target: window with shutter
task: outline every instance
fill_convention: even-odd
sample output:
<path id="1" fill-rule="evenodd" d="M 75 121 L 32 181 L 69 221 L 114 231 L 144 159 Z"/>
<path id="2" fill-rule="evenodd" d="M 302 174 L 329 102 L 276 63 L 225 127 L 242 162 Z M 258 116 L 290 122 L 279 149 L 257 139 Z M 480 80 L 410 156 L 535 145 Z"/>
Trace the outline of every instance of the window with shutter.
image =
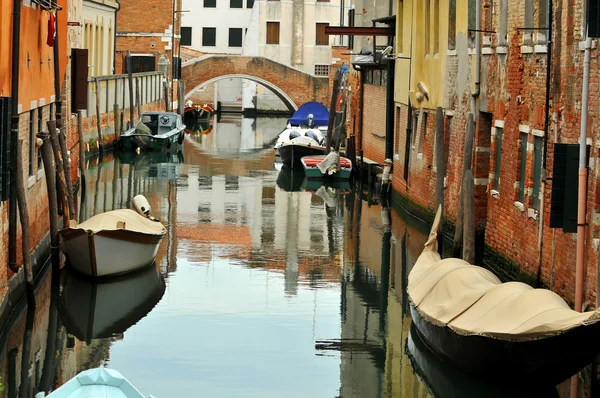
<path id="1" fill-rule="evenodd" d="M 279 44 L 280 28 L 280 23 L 278 22 L 267 22 L 267 33 L 266 44 Z"/>
<path id="2" fill-rule="evenodd" d="M 325 34 L 325 28 L 330 25 L 328 24 L 330 23 L 317 23 L 316 26 L 316 45 L 329 45 L 329 36 Z"/>
<path id="3" fill-rule="evenodd" d="M 212 27 L 204 27 L 203 29 L 202 42 L 202 46 L 209 47 L 214 47 L 216 44 L 216 28 Z"/>
<path id="4" fill-rule="evenodd" d="M 230 28 L 229 31 L 229 47 L 242 47 L 242 28 Z"/>
<path id="5" fill-rule="evenodd" d="M 600 37 L 600 2 L 592 0 L 588 0 L 588 11 L 587 15 L 588 31 L 588 36 L 591 37 L 596 38 Z"/>
<path id="6" fill-rule="evenodd" d="M 0 97 L 0 201 L 8 200 L 9 196 L 10 174 L 9 176 L 10 158 L 11 112 L 11 97 Z"/>

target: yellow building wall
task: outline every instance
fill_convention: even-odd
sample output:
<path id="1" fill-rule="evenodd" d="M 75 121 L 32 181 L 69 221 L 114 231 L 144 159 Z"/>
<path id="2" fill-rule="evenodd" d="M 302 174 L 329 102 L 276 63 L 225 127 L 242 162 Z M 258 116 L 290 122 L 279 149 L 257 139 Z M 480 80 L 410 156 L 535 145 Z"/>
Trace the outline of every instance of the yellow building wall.
<path id="1" fill-rule="evenodd" d="M 397 19 L 396 27 L 397 31 L 396 52 L 398 56 L 396 63 L 395 94 L 395 101 L 400 103 L 407 104 L 410 98 L 413 107 L 434 109 L 438 107 L 443 107 L 446 93 L 446 68 L 448 52 L 449 0 L 402 0 L 398 0 L 396 10 Z M 456 35 L 468 35 L 468 0 L 456 0 Z M 424 97 L 421 102 L 417 100 L 417 94 L 422 93 L 418 86 L 420 82 L 427 91 L 429 99 Z M 433 52 L 435 29 L 439 29 L 437 54 Z M 425 22 L 427 1 L 430 3 L 429 26 Z M 430 53 L 426 54 L 426 41 L 428 37 L 430 45 Z M 437 16 L 434 11 L 436 2 L 440 4 Z M 428 26 L 430 35 L 425 34 Z"/>

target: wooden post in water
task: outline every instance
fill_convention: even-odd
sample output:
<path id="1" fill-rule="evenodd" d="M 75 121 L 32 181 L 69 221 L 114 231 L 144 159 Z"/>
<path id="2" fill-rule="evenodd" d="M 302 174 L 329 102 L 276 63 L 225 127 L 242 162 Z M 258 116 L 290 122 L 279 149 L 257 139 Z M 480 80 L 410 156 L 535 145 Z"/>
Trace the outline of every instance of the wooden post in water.
<path id="1" fill-rule="evenodd" d="M 114 129 L 115 141 L 118 141 L 120 138 L 121 127 L 120 124 L 120 111 L 119 106 L 116 102 L 113 106 Z"/>
<path id="2" fill-rule="evenodd" d="M 181 80 L 178 80 L 178 112 L 183 118 L 184 112 L 184 108 L 185 108 L 184 104 L 185 88 L 185 82 Z"/>
<path id="3" fill-rule="evenodd" d="M 474 123 L 473 114 L 468 114 L 467 129 L 465 141 L 465 148 L 463 157 L 462 176 L 464 176 L 467 170 L 471 168 L 475 124 Z M 453 245 L 453 257 L 460 257 L 463 235 L 463 218 L 464 208 L 463 189 L 461 186 L 459 201 L 459 206 Z"/>
<path id="4" fill-rule="evenodd" d="M 100 107 L 99 84 L 99 82 L 97 78 L 95 80 L 95 89 L 96 111 L 96 121 L 98 137 L 98 144 L 99 152 L 102 153 L 103 142 L 102 137 L 101 120 Z"/>
<path id="5" fill-rule="evenodd" d="M 130 52 L 128 49 L 126 60 L 127 64 L 128 76 L 129 89 L 130 115 L 129 127 L 132 127 L 134 122 L 134 99 L 133 89 L 132 66 L 132 61 Z"/>
<path id="6" fill-rule="evenodd" d="M 23 263 L 25 275 L 28 308 L 32 309 L 36 307 L 35 298 L 35 294 L 33 282 L 33 275 L 31 267 L 30 238 L 30 227 L 26 196 L 23 178 L 23 163 L 22 148 L 23 140 L 19 140 L 17 155 L 17 178 L 16 183 L 18 207 L 22 232 L 22 247 Z"/>
<path id="7" fill-rule="evenodd" d="M 331 101 L 329 111 L 329 117 L 327 135 L 325 154 L 327 155 L 330 151 L 333 141 L 335 119 L 336 117 L 337 102 L 338 100 L 341 82 L 342 74 L 341 69 L 338 68 L 334 76 L 332 92 Z"/>
<path id="8" fill-rule="evenodd" d="M 81 183 L 82 191 L 86 190 L 85 189 L 85 145 L 83 135 L 83 111 L 79 109 L 77 116 L 77 121 L 79 140 L 79 168 L 81 179 Z"/>
<path id="9" fill-rule="evenodd" d="M 165 105 L 165 111 L 169 112 L 169 91 L 168 82 L 166 81 L 163 82 L 163 86 Z"/>
<path id="10" fill-rule="evenodd" d="M 462 189 L 463 187 L 463 204 L 464 210 L 463 225 L 464 237 L 462 258 L 471 264 L 475 264 L 475 209 L 474 186 L 474 181 L 471 169 L 468 169 L 464 175 Z"/>
<path id="11" fill-rule="evenodd" d="M 60 266 L 59 237 L 57 192 L 56 191 L 56 172 L 53 161 L 51 144 L 50 139 L 50 135 L 45 133 L 38 133 L 37 137 L 43 141 L 42 145 L 40 149 L 45 172 L 49 206 L 50 232 L 50 245 L 53 271 L 60 271 Z M 82 174 L 82 188 L 85 187 L 84 178 Z M 81 116 L 81 111 L 79 111 L 77 116 Z"/>
<path id="12" fill-rule="evenodd" d="M 60 153 L 60 148 L 56 131 L 56 121 L 51 120 L 47 122 L 48 130 L 49 128 L 51 142 L 54 155 L 55 162 L 58 180 L 58 197 L 59 197 L 63 207 L 64 224 L 68 226 L 70 219 L 70 213 L 67 190 L 65 179 L 64 170 L 60 165 L 62 165 L 62 157 Z"/>
<path id="13" fill-rule="evenodd" d="M 67 190 L 67 196 L 69 207 L 69 213 L 70 219 L 75 219 L 74 206 L 73 189 L 71 175 L 70 164 L 68 156 L 66 140 L 66 129 L 63 124 L 63 120 L 58 120 L 59 128 L 59 133 L 58 135 L 62 158 L 62 164 L 65 175 L 65 179 Z"/>
<path id="14" fill-rule="evenodd" d="M 141 105 L 140 86 L 140 78 L 136 78 L 136 100 L 137 104 L 138 120 L 141 116 Z"/>
<path id="15" fill-rule="evenodd" d="M 443 249 L 442 247 L 443 243 L 442 231 L 444 212 L 444 179 L 445 175 L 444 152 L 444 115 L 441 107 L 438 107 L 436 113 L 436 124 L 435 147 L 436 178 L 436 208 L 442 207 L 442 223 L 440 224 L 440 228 L 438 232 L 438 250 L 441 256 Z"/>

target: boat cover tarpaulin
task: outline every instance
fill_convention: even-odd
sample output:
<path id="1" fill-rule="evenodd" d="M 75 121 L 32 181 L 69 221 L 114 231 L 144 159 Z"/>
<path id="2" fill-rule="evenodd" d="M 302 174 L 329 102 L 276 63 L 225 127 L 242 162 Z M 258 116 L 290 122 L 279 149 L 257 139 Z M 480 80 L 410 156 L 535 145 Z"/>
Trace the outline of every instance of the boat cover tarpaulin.
<path id="1" fill-rule="evenodd" d="M 581 313 L 572 310 L 563 299 L 554 292 L 544 289 L 537 289 L 520 282 L 503 283 L 489 270 L 475 266 L 457 258 L 441 259 L 437 252 L 437 231 L 441 218 L 439 210 L 431 233 L 423 251 L 408 277 L 408 292 L 411 302 L 425 319 L 436 326 L 448 327 L 456 333 L 462 335 L 477 335 L 512 341 L 521 341 L 551 337 L 568 331 L 579 326 L 600 321 L 600 310 Z"/>
<path id="2" fill-rule="evenodd" d="M 314 116 L 314 121 L 315 127 L 322 126 L 327 126 L 329 119 L 329 113 L 327 109 L 320 103 L 315 101 L 304 103 L 288 120 L 288 123 L 295 125 L 305 125 L 308 115 L 311 114 Z"/>
<path id="3" fill-rule="evenodd" d="M 121 229 L 117 226 L 119 221 L 125 222 L 125 230 L 154 235 L 162 235 L 166 233 L 165 227 L 159 222 L 151 220 L 137 213 L 136 211 L 128 209 L 120 209 L 99 214 L 77 225 L 74 229 L 83 229 L 92 233 L 109 230 L 109 231 Z"/>

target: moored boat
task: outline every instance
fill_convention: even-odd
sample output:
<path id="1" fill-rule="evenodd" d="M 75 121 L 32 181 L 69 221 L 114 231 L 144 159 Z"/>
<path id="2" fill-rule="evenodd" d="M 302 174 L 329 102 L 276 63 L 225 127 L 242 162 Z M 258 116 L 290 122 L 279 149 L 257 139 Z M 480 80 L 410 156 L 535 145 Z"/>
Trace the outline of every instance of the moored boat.
<path id="1" fill-rule="evenodd" d="M 103 277 L 128 273 L 146 267 L 153 262 L 158 250 L 159 245 L 166 233 L 166 228 L 157 220 L 150 215 L 150 207 L 147 201 L 142 195 L 138 195 L 133 200 L 135 211 L 128 209 L 115 210 L 99 214 L 77 225 L 73 220 L 72 225 L 60 231 L 61 247 L 73 268 L 80 273 L 93 277 Z"/>
<path id="2" fill-rule="evenodd" d="M 571 310 L 564 300 L 554 292 L 544 289 L 536 289 L 526 284 L 518 282 L 503 283 L 490 271 L 455 258 L 442 259 L 437 252 L 437 235 L 441 220 L 441 210 L 438 210 L 432 229 L 423 251 L 417 260 L 408 277 L 408 294 L 411 304 L 411 314 L 417 330 L 430 349 L 459 368 L 484 379 L 510 380 L 525 382 L 543 381 L 548 384 L 557 384 L 579 371 L 593 359 L 600 350 L 600 310 L 581 313 Z"/>
<path id="3" fill-rule="evenodd" d="M 317 179 L 321 178 L 349 180 L 352 170 L 352 166 L 351 162 L 348 158 L 340 157 L 336 152 L 332 152 L 328 155 L 306 156 L 300 159 L 304 170 L 305 174 L 308 179 Z"/>
<path id="4" fill-rule="evenodd" d="M 172 112 L 146 112 L 141 115 L 140 119 L 134 127 L 122 133 L 119 139 L 118 148 L 125 151 L 130 151 L 138 149 L 151 150 L 156 150 L 169 149 L 174 146 L 182 144 L 185 137 L 184 131 L 186 127 L 183 123 L 180 115 Z"/>
<path id="5" fill-rule="evenodd" d="M 49 398 L 104 398 L 108 397 L 115 398 L 145 398 L 145 396 L 138 390 L 120 373 L 113 369 L 101 367 L 84 370 L 47 396 Z M 46 397 L 45 392 L 41 392 L 35 395 L 35 398 L 42 398 Z"/>
<path id="6" fill-rule="evenodd" d="M 275 150 L 284 164 L 294 165 L 299 163 L 302 156 L 323 154 L 325 149 L 325 144 L 329 118 L 329 113 L 325 107 L 321 104 L 313 101 L 303 104 L 288 120 L 287 126 L 279 136 L 274 147 Z"/>

